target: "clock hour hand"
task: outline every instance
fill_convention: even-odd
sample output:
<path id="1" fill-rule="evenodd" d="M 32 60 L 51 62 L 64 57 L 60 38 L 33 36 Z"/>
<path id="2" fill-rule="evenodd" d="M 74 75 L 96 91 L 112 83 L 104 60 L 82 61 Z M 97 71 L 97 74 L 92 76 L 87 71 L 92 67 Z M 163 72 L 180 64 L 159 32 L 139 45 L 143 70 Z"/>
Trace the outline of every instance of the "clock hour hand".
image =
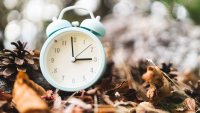
<path id="1" fill-rule="evenodd" d="M 92 58 L 76 58 L 76 60 L 92 60 Z"/>
<path id="2" fill-rule="evenodd" d="M 74 57 L 74 53 L 73 42 L 73 37 L 71 37 L 71 43 L 72 53 L 72 57 Z"/>

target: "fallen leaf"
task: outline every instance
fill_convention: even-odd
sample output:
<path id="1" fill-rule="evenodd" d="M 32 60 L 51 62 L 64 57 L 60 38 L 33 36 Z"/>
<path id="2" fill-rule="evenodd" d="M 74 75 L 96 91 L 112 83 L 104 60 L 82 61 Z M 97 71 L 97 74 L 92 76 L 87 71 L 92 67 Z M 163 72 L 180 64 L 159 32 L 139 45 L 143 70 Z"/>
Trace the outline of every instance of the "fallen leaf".
<path id="1" fill-rule="evenodd" d="M 20 113 L 49 113 L 48 107 L 46 103 L 41 99 L 39 94 L 42 94 L 43 91 L 40 91 L 41 87 L 40 89 L 34 82 L 29 80 L 27 75 L 23 72 L 19 72 L 16 78 L 16 80 L 14 84 L 13 93 L 13 100 L 12 100 L 15 105 L 15 106 Z"/>
<path id="2" fill-rule="evenodd" d="M 168 78 L 165 78 L 162 71 L 156 66 L 150 66 L 147 68 L 147 72 L 142 76 L 143 80 L 145 80 L 145 82 L 149 84 L 149 86 L 148 90 L 146 94 L 149 99 L 152 100 L 156 100 L 161 99 L 163 98 L 171 95 L 172 88 L 170 82 L 166 79 Z"/>
<path id="3" fill-rule="evenodd" d="M 194 99 L 190 98 L 186 98 L 183 103 L 184 107 L 185 108 L 187 112 L 195 112 L 195 110 L 196 104 Z"/>
<path id="4" fill-rule="evenodd" d="M 136 113 L 169 113 L 169 112 L 158 109 L 155 108 L 152 104 L 153 103 L 147 102 L 141 102 L 136 108 Z"/>
<path id="5" fill-rule="evenodd" d="M 91 109 L 92 109 L 92 108 L 91 104 L 88 104 L 79 99 L 75 98 L 70 98 L 68 101 L 68 103 L 76 105 L 81 107 L 86 110 Z"/>

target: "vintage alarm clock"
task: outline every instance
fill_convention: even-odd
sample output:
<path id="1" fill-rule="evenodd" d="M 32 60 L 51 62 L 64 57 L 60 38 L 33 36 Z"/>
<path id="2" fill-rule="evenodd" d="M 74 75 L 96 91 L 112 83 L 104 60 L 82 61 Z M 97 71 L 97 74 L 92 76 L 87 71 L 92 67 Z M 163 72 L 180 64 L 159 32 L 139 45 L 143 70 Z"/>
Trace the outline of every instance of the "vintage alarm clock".
<path id="1" fill-rule="evenodd" d="M 71 7 L 64 8 L 61 12 L 58 18 L 54 18 L 52 23 L 49 24 L 46 30 L 46 35 L 47 33 L 48 38 L 45 42 L 42 48 L 40 56 L 40 64 L 41 70 L 46 80 L 53 86 L 58 89 L 66 91 L 77 91 L 88 88 L 96 82 L 100 78 L 104 71 L 106 62 L 104 49 L 99 39 L 105 35 L 105 29 L 100 21 L 99 15 L 95 18 L 93 14 L 90 10 L 81 7 L 75 6 L 69 6 Z M 89 12 L 91 18 L 83 20 L 80 25 L 77 21 L 70 23 L 69 21 L 62 19 L 65 12 L 74 9 L 81 9 Z"/>

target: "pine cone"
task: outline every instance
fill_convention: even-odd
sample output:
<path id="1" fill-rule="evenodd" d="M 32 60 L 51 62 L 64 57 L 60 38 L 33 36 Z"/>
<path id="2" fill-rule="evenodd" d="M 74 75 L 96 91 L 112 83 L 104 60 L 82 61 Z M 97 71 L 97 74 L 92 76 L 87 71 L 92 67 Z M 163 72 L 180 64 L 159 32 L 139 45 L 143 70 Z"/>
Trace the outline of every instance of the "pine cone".
<path id="1" fill-rule="evenodd" d="M 29 51 L 25 49 L 27 43 L 23 43 L 19 41 L 16 42 L 18 43 L 14 42 L 10 43 L 16 47 L 14 48 L 16 49 L 12 50 L 5 49 L 0 52 L 0 75 L 1 75 L 6 78 L 11 77 L 11 78 L 14 77 L 14 79 L 18 71 L 26 72 L 28 70 L 26 69 L 31 69 L 38 70 L 39 64 L 39 56 L 37 52 L 33 51 Z"/>

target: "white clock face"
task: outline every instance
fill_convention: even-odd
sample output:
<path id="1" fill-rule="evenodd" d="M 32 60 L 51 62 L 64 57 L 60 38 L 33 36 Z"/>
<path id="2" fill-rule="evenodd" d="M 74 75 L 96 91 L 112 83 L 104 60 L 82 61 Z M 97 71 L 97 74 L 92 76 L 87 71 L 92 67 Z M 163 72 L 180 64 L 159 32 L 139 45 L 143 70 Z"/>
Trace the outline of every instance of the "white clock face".
<path id="1" fill-rule="evenodd" d="M 47 47 L 46 52 L 46 63 L 47 71 L 53 81 L 63 87 L 72 89 L 75 88 L 79 88 L 84 86 L 93 81 L 96 77 L 101 69 L 104 62 L 102 60 L 102 53 L 101 49 L 102 49 L 99 45 L 95 40 L 84 33 L 77 31 L 68 31 L 57 36 L 52 40 L 50 42 Z"/>

